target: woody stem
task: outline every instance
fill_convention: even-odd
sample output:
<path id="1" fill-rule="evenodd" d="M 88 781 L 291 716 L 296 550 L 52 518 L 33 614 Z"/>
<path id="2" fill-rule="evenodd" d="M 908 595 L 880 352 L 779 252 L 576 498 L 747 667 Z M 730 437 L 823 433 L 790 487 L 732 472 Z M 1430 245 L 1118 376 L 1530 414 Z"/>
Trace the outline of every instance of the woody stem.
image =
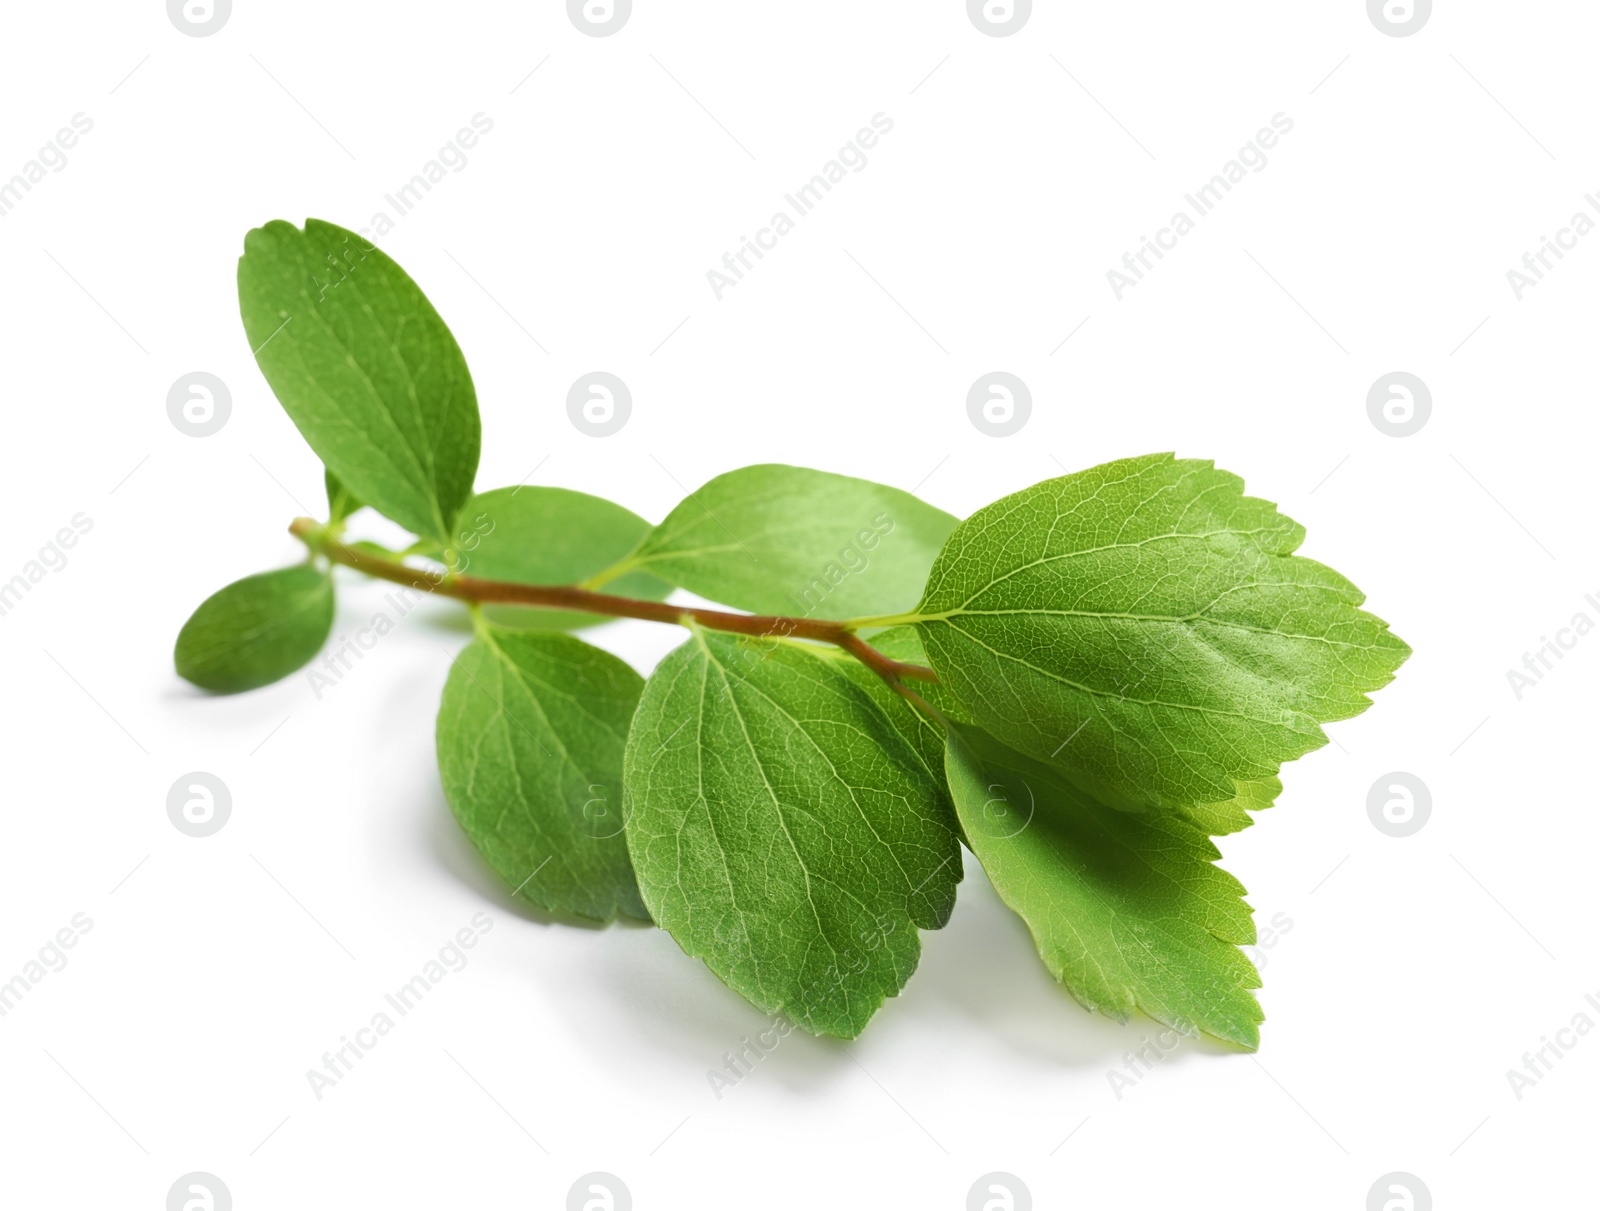
<path id="1" fill-rule="evenodd" d="M 767 638 L 798 638 L 837 645 L 893 684 L 904 678 L 927 681 L 938 680 L 932 668 L 895 661 L 873 648 L 847 625 L 831 621 L 770 615 L 751 615 L 627 598 L 571 586 L 530 585 L 420 569 L 344 545 L 321 524 L 309 518 L 297 518 L 288 529 L 313 551 L 334 562 L 378 579 L 471 603 L 501 603 L 682 625 L 693 623 L 711 630 Z"/>

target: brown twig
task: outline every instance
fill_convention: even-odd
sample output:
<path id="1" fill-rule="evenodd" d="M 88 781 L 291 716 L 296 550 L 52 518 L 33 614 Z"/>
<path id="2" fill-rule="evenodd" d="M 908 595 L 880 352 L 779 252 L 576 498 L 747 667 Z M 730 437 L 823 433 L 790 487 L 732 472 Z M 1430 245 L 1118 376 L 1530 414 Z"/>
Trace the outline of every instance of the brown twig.
<path id="1" fill-rule="evenodd" d="M 537 608 L 579 612 L 681 625 L 693 622 L 708 629 L 751 636 L 804 639 L 837 645 L 894 685 L 903 678 L 933 682 L 938 678 L 931 668 L 895 661 L 873 648 L 853 630 L 839 622 L 772 615 L 752 615 L 626 598 L 570 586 L 530 585 L 420 569 L 349 547 L 333 538 L 321 524 L 309 518 L 297 518 L 289 531 L 327 559 L 375 578 L 467 602 L 515 604 Z"/>

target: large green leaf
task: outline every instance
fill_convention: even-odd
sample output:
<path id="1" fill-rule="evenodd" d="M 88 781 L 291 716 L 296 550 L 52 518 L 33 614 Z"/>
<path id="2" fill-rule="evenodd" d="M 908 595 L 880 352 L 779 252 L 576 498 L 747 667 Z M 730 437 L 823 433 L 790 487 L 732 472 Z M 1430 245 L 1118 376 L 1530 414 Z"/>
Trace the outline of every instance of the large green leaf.
<path id="1" fill-rule="evenodd" d="M 722 980 L 766 1013 L 783 1013 L 810 1032 L 854 1038 L 883 1001 L 903 989 L 921 953 L 917 930 L 939 928 L 947 921 L 962 871 L 954 819 L 942 778 L 894 715 L 911 709 L 880 683 L 859 680 L 829 651 L 790 641 L 749 641 L 696 629 L 690 641 L 667 656 L 648 682 L 630 733 L 625 761 L 627 836 L 641 891 L 653 918 Z"/>
<path id="2" fill-rule="evenodd" d="M 495 489 L 472 497 L 461 513 L 452 565 L 471 576 L 536 585 L 576 585 L 591 579 L 625 559 L 651 530 L 650 522 L 619 505 L 589 494 L 546 486 Z M 544 629 L 566 629 L 607 621 L 595 615 L 502 605 L 488 608 L 489 616 L 502 626 Z M 672 586 L 644 571 L 626 573 L 605 586 L 608 593 L 660 602 L 672 591 Z"/>
<path id="3" fill-rule="evenodd" d="M 701 596 L 753 613 L 837 619 L 902 612 L 916 602 L 939 548 L 956 524 L 956 519 L 901 490 L 852 477 L 776 464 L 752 466 L 716 477 L 680 503 L 642 544 L 628 565 L 644 568 Z"/>
<path id="4" fill-rule="evenodd" d="M 1120 807 L 1189 807 L 1231 801 L 1242 783 L 1274 777 L 1280 765 L 1326 742 L 1318 723 L 1351 717 L 1369 706 L 1367 694 L 1388 683 L 1410 650 L 1381 620 L 1359 609 L 1364 597 L 1348 580 L 1321 564 L 1293 555 L 1305 532 L 1270 503 L 1242 496 L 1242 481 L 1206 463 L 1156 455 L 1116 462 L 1037 485 L 983 509 L 956 528 L 936 562 L 914 620 L 933 667 L 975 722 L 1030 756 L 1057 764 L 1096 795 Z"/>
<path id="5" fill-rule="evenodd" d="M 1172 813 L 1128 813 L 1099 803 L 1046 766 L 1017 753 L 980 730 L 956 725 L 946 754 L 949 782 L 967 840 L 1000 896 L 1028 925 L 1045 965 L 1085 1007 L 1126 1021 L 1135 1008 L 1184 1033 L 1202 1032 L 1254 1049 L 1263 1015 L 1251 990 L 1261 986 L 1258 974 L 1238 946 L 1255 943 L 1256 933 L 1242 885 L 1214 864 L 1219 854 L 1202 829 Z"/>
<path id="6" fill-rule="evenodd" d="M 476 397 L 467 365 L 451 333 L 415 282 L 392 260 L 360 236 L 329 223 L 308 218 L 303 231 L 281 220 L 249 232 L 237 273 L 241 313 L 252 350 L 268 383 L 308 443 L 349 492 L 419 535 L 451 543 L 456 512 L 470 495 L 479 455 L 480 429 Z"/>
<path id="7" fill-rule="evenodd" d="M 326 642 L 334 616 L 334 591 L 329 575 L 311 565 L 299 565 L 237 580 L 206 599 L 189 618 L 178 635 L 174 656 L 177 673 L 197 686 L 219 693 L 235 693 L 267 685 L 291 674 L 311 660 Z"/>
<path id="8" fill-rule="evenodd" d="M 485 629 L 455 660 L 443 693 L 436 737 L 441 778 L 453 813 L 480 853 L 516 893 L 548 910 L 608 921 L 619 912 L 646 919 L 630 865 L 622 825 L 622 757 L 629 724 L 644 680 L 623 661 L 570 636 Z"/>

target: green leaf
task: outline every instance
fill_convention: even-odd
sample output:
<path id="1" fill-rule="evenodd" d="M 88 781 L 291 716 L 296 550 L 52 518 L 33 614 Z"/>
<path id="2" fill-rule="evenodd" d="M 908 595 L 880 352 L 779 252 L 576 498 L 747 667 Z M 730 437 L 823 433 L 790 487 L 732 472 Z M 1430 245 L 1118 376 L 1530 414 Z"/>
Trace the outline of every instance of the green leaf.
<path id="1" fill-rule="evenodd" d="M 468 575 L 532 585 L 577 585 L 589 580 L 624 560 L 650 531 L 650 523 L 625 508 L 601 498 L 556 487 L 526 486 L 498 489 L 476 495 L 461 513 L 454 553 L 445 562 Z M 501 626 L 541 629 L 570 629 L 609 620 L 595 615 L 499 605 L 485 608 L 489 616 Z M 655 601 L 664 600 L 673 587 L 645 571 L 623 574 L 605 587 L 608 594 Z"/>
<path id="2" fill-rule="evenodd" d="M 1256 933 L 1242 885 L 1213 863 L 1220 855 L 1202 829 L 1172 813 L 1124 813 L 1094 800 L 1050 768 L 1013 751 L 981 730 L 956 726 L 946 753 L 949 782 L 967 839 L 1000 896 L 1027 924 L 1048 970 L 1087 1008 L 1126 1021 L 1135 1008 L 1187 1035 L 1200 1031 L 1254 1050 L 1263 1014 L 1251 990 L 1260 987 L 1260 977 L 1238 946 L 1255 943 Z"/>
<path id="3" fill-rule="evenodd" d="M 328 502 L 330 523 L 337 523 L 343 521 L 362 507 L 362 503 L 339 481 L 332 471 L 325 471 L 325 486 Z"/>
<path id="4" fill-rule="evenodd" d="M 1238 793 L 1234 799 L 1184 809 L 1184 814 L 1209 835 L 1216 836 L 1240 831 L 1252 825 L 1251 814 L 1271 807 L 1282 790 L 1282 783 L 1276 776 L 1239 784 Z M 928 665 L 926 653 L 914 627 L 900 626 L 874 634 L 869 641 L 881 653 L 901 663 Z M 923 699 L 951 721 L 971 725 L 974 720 L 944 684 L 915 681 L 910 685 Z M 923 726 L 923 743 L 927 744 L 929 731 L 936 737 L 939 754 L 943 753 L 945 729 L 931 720 L 920 710 L 911 713 Z M 862 668 L 864 675 L 873 675 Z"/>
<path id="5" fill-rule="evenodd" d="M 948 920 L 961 872 L 955 822 L 942 779 L 894 715 L 911 709 L 880 683 L 859 681 L 830 650 L 788 641 L 749 641 L 696 629 L 690 641 L 666 656 L 647 684 L 629 736 L 624 765 L 628 843 L 644 900 L 654 918 L 688 954 L 702 959 L 719 978 L 766 1013 L 782 1013 L 809 1032 L 854 1038 L 883 1001 L 903 989 L 921 953 L 917 930 L 939 928 Z"/>
<path id="6" fill-rule="evenodd" d="M 436 738 L 441 778 L 453 813 L 479 852 L 515 892 L 547 910 L 608 921 L 618 913 L 647 920 L 629 862 L 622 824 L 622 757 L 630 719 L 645 682 L 623 661 L 570 636 L 485 629 L 455 660 L 443 693 Z"/>
<path id="7" fill-rule="evenodd" d="M 1242 481 L 1206 463 L 1156 455 L 1116 462 L 1037 485 L 987 507 L 956 528 L 934 566 L 915 621 L 934 669 L 975 722 L 1030 756 L 1057 764 L 1089 791 L 1118 807 L 1192 807 L 1229 801 L 1242 783 L 1274 777 L 1280 765 L 1326 742 L 1318 723 L 1355 716 L 1369 705 L 1367 694 L 1387 684 L 1410 650 L 1381 620 L 1359 609 L 1364 595 L 1347 580 L 1322 564 L 1293 555 L 1305 532 L 1270 503 L 1242 496 Z"/>
<path id="8" fill-rule="evenodd" d="M 758 465 L 716 477 L 679 504 L 641 546 L 629 562 L 704 597 L 752 613 L 837 619 L 893 613 L 907 609 L 917 600 L 937 552 L 957 520 L 901 490 L 841 475 L 782 465 Z"/>
<path id="9" fill-rule="evenodd" d="M 464 358 L 448 328 L 412 279 L 392 260 L 360 236 L 329 223 L 308 218 L 304 231 L 278 220 L 248 233 L 238 271 L 241 316 L 260 368 L 284 408 L 318 456 L 353 495 L 419 535 L 451 542 L 454 516 L 470 494 L 479 456 L 480 425 L 474 388 Z"/>
<path id="10" fill-rule="evenodd" d="M 1232 800 L 1184 809 L 1184 813 L 1209 835 L 1216 836 L 1240 831 L 1253 825 L 1251 814 L 1271 807 L 1282 790 L 1282 783 L 1276 776 L 1238 785 L 1238 795 Z M 871 637 L 870 643 L 886 656 L 901 663 L 928 665 L 926 654 L 914 627 L 902 626 L 883 631 Z M 915 691 L 949 720 L 972 725 L 972 719 L 952 693 L 941 683 L 911 682 Z M 913 714 L 936 733 L 942 754 L 946 731 L 920 711 Z"/>
<path id="11" fill-rule="evenodd" d="M 174 658 L 177 673 L 197 686 L 218 693 L 234 693 L 261 687 L 286 677 L 314 658 L 330 634 L 334 612 L 334 592 L 330 576 L 307 564 L 241 578 L 206 599 L 185 623 L 177 639 Z"/>

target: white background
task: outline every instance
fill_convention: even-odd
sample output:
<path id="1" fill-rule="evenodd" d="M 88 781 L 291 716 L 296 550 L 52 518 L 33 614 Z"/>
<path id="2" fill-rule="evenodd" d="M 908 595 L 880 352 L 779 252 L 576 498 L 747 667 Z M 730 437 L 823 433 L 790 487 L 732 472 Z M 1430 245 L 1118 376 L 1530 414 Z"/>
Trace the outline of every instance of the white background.
<path id="1" fill-rule="evenodd" d="M 1015 1173 L 1040 1207 L 1361 1208 L 1380 1174 L 1415 1173 L 1441 1209 L 1592 1205 L 1597 1033 L 1518 1100 L 1505 1074 L 1600 995 L 1593 931 L 1595 636 L 1517 700 L 1505 674 L 1600 592 L 1593 539 L 1598 235 L 1517 301 L 1505 274 L 1600 189 L 1591 95 L 1600 13 L 1583 3 L 1445 2 L 1416 36 L 1381 35 L 1358 0 L 1305 4 L 1042 4 L 1017 35 L 984 37 L 955 0 L 790 5 L 642 0 L 615 37 L 583 37 L 559 4 L 241 1 L 215 36 L 180 35 L 158 1 L 7 5 L 0 45 L 0 178 L 10 177 L 79 111 L 95 127 L 0 223 L 6 434 L 0 579 L 8 579 L 80 511 L 94 528 L 0 624 L 8 785 L 0 850 L 0 981 L 12 977 L 78 912 L 94 927 L 0 1024 L 0 1122 L 8 1206 L 159 1208 L 180 1173 L 216 1173 L 240 1207 L 561 1207 L 580 1173 L 613 1172 L 649 1208 L 961 1207 L 979 1174 Z M 381 242 L 427 290 L 470 358 L 485 420 L 480 487 L 535 481 L 606 494 L 654 520 L 714 473 L 773 459 L 882 479 L 960 514 L 1062 470 L 1159 449 L 1215 459 L 1310 528 L 1305 552 L 1346 572 L 1417 652 L 1369 712 L 1287 771 L 1280 805 L 1222 848 L 1262 921 L 1293 920 L 1265 960 L 1260 1054 L 1189 1042 L 1119 1099 L 1107 1076 L 1154 1026 L 1090 1017 L 1053 984 L 975 865 L 909 986 L 853 1045 L 793 1035 L 719 1102 L 705 1075 L 765 1021 L 656 929 L 551 925 L 512 901 L 457 832 L 437 783 L 432 716 L 458 632 L 442 604 L 418 610 L 320 701 L 302 676 L 238 698 L 207 699 L 172 674 L 171 641 L 192 607 L 226 581 L 297 558 L 287 521 L 322 504 L 319 467 L 257 373 L 238 319 L 233 272 L 245 230 L 275 217 L 364 226 L 478 112 L 494 131 Z M 304 1076 L 479 911 L 494 921 L 472 958 L 319 1102 Z M 1250 176 L 1120 303 L 1105 275 L 1280 111 L 1295 127 Z M 880 111 L 895 130 L 720 303 L 705 274 Z M 216 837 L 194 841 L 167 822 L 167 788 L 189 770 L 212 771 L 233 790 L 233 818 Z M 568 423 L 566 387 L 594 368 L 621 375 L 635 396 L 631 423 L 602 441 Z M 1030 384 L 1035 412 L 1015 438 L 981 436 L 965 415 L 968 385 L 997 368 Z M 1398 368 L 1429 383 L 1435 410 L 1417 436 L 1387 437 L 1366 416 L 1368 386 Z M 167 388 L 194 369 L 228 383 L 234 412 L 215 437 L 186 437 L 166 417 Z M 1396 769 L 1431 787 L 1434 814 L 1418 835 L 1396 841 L 1367 819 L 1368 788 Z M 645 669 L 677 641 L 670 629 L 626 622 L 591 634 Z M 335 632 L 349 635 L 384 607 L 381 588 L 350 582 Z"/>

